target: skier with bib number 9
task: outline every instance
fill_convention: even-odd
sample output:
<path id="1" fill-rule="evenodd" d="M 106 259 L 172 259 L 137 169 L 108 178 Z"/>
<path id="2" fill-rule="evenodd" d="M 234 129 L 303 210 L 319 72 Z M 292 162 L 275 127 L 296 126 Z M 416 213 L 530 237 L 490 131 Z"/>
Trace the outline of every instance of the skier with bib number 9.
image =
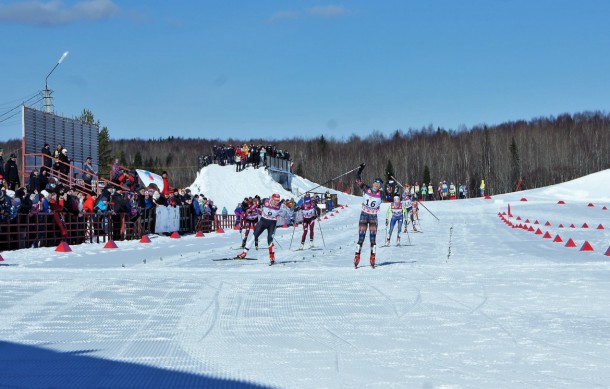
<path id="1" fill-rule="evenodd" d="M 261 217 L 256 225 L 251 239 L 249 239 L 242 253 L 236 257 L 242 259 L 246 258 L 248 250 L 251 248 L 255 240 L 257 241 L 259 236 L 263 233 L 264 230 L 267 230 L 267 239 L 269 247 L 269 253 L 270 265 L 273 265 L 275 261 L 273 240 L 278 216 L 281 208 L 281 199 L 280 195 L 276 193 L 271 196 L 271 198 L 267 198 L 262 201 L 262 210 Z"/>
<path id="2" fill-rule="evenodd" d="M 377 214 L 383 201 L 383 194 L 381 190 L 383 182 L 380 178 L 376 178 L 371 187 L 363 183 L 361 179 L 361 174 L 366 164 L 362 163 L 358 171 L 356 179 L 356 183 L 363 191 L 363 196 L 362 209 L 359 221 L 359 237 L 356 249 L 354 265 L 357 269 L 360 259 L 362 245 L 365 239 L 367 228 L 369 229 L 370 244 L 371 246 L 370 263 L 373 268 L 375 267 L 376 245 L 376 237 L 378 222 Z"/>

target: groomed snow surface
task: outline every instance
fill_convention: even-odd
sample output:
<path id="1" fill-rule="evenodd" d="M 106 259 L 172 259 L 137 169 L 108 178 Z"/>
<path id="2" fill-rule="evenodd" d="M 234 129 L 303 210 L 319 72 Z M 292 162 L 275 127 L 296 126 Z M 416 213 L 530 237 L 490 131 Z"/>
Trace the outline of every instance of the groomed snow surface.
<path id="1" fill-rule="evenodd" d="M 378 267 L 352 267 L 361 197 L 340 195 L 341 209 L 315 226 L 315 248 L 297 251 L 302 229 L 279 228 L 276 234 L 276 266 L 269 267 L 266 245 L 248 255 L 258 260 L 214 261 L 239 254 L 240 231 L 173 238 L 151 235 L 152 243 L 117 242 L 118 249 L 104 249 L 102 244 L 73 245 L 70 253 L 56 252 L 53 247 L 1 253 L 0 272 L 0 388 L 546 388 L 598 388 L 610 386 L 610 256 L 605 255 L 610 245 L 609 170 L 560 185 L 482 199 L 423 203 L 420 211 L 421 233 L 401 234 L 402 245 L 385 247 L 377 248 Z M 242 197 L 280 191 L 261 169 L 235 173 L 231 167 L 205 167 L 192 186 L 232 211 Z M 384 245 L 386 204 L 381 211 L 378 244 Z M 316 185 L 296 177 L 294 184 L 302 192 Z M 534 229 L 540 229 L 540 235 L 522 228 L 526 218 Z M 368 233 L 361 264 L 368 265 Z M 586 240 L 594 251 L 580 251 Z M 510 204 L 513 217 L 502 215 Z M 577 247 L 564 247 L 571 237 Z M 500 216 L 519 227 L 512 229 Z M 558 234 L 564 242 L 553 242 Z M 554 239 L 542 237 L 547 231 Z M 329 172 L 329 178 L 342 172 Z"/>

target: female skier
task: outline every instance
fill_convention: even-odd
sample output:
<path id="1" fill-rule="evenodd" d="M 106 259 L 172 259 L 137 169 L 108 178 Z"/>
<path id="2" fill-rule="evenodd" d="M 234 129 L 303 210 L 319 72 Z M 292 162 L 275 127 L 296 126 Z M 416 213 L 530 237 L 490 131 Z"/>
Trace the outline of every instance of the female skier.
<path id="1" fill-rule="evenodd" d="M 269 253 L 270 265 L 273 265 L 275 260 L 273 248 L 274 249 L 273 239 L 279 212 L 281 208 L 280 195 L 276 193 L 269 198 L 264 199 L 262 203 L 262 212 L 261 217 L 254 230 L 253 238 L 249 240 L 241 254 L 236 257 L 241 259 L 246 258 L 247 253 L 256 239 L 257 242 L 259 236 L 263 233 L 264 230 L 267 230 L 267 237 L 269 248 Z"/>
<path id="2" fill-rule="evenodd" d="M 377 215 L 382 201 L 382 193 L 380 189 L 384 182 L 379 178 L 375 178 L 372 188 L 361 181 L 361 174 L 366 164 L 361 164 L 356 176 L 356 183 L 363 191 L 363 196 L 362 209 L 359 222 L 359 237 L 355 254 L 354 265 L 357 269 L 360 259 L 360 254 L 368 227 L 369 231 L 371 249 L 370 263 L 373 268 L 375 267 L 376 243 L 376 235 L 378 223 Z"/>
<path id="3" fill-rule="evenodd" d="M 393 201 L 388 208 L 386 216 L 386 229 L 389 221 L 390 225 L 388 234 L 386 240 L 386 246 L 390 245 L 391 238 L 394 227 L 398 222 L 397 235 L 397 245 L 400 245 L 400 234 L 402 227 L 404 218 L 403 215 L 406 210 L 399 196 L 394 196 Z"/>

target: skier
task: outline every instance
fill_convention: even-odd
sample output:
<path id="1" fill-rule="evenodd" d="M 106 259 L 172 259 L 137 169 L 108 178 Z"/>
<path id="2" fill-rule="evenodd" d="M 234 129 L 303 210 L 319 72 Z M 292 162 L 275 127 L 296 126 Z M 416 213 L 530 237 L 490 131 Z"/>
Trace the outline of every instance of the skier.
<path id="1" fill-rule="evenodd" d="M 410 195 L 406 189 L 402 194 L 401 204 L 402 204 L 404 211 L 404 219 L 406 220 L 404 226 L 404 233 L 408 233 L 407 229 L 409 222 L 410 218 L 412 222 L 413 221 L 412 217 L 413 202 L 411 199 Z M 416 231 L 416 228 L 414 224 L 413 227 L 414 231 Z"/>
<path id="2" fill-rule="evenodd" d="M 243 228 L 245 229 L 245 233 L 242 242 L 241 248 L 245 249 L 248 236 L 251 228 L 257 224 L 261 211 L 258 204 L 258 200 L 254 199 L 249 204 L 248 208 L 245 210 L 243 222 Z M 255 236 L 255 248 L 258 249 L 258 236 Z"/>
<path id="3" fill-rule="evenodd" d="M 390 244 L 392 233 L 394 227 L 398 222 L 397 235 L 397 245 L 401 244 L 400 243 L 400 233 L 402 228 L 403 222 L 403 214 L 405 211 L 404 205 L 403 205 L 399 196 L 394 196 L 393 201 L 388 208 L 386 216 L 386 229 L 389 221 L 390 225 L 388 234 L 386 240 L 386 246 L 389 246 Z"/>
<path id="4" fill-rule="evenodd" d="M 371 187 L 363 183 L 361 179 L 361 174 L 366 164 L 361 164 L 356 177 L 356 183 L 363 191 L 363 196 L 362 209 L 359 221 L 359 237 L 356 249 L 354 265 L 357 269 L 359 263 L 362 246 L 368 226 L 369 232 L 371 248 L 370 263 L 373 268 L 375 267 L 376 241 L 376 235 L 378 223 L 377 214 L 383 201 L 381 187 L 383 186 L 383 182 L 380 178 L 376 178 Z"/>
<path id="5" fill-rule="evenodd" d="M 303 250 L 305 241 L 307 234 L 309 228 L 310 240 L 310 248 L 314 247 L 313 241 L 314 237 L 314 225 L 315 221 L 319 214 L 319 210 L 314 200 L 307 193 L 303 199 L 303 203 L 299 206 L 301 210 L 303 219 L 302 224 L 303 228 L 303 232 L 300 245 L 299 250 Z"/>
<path id="6" fill-rule="evenodd" d="M 270 265 L 273 265 L 275 261 L 273 239 L 278 216 L 281 206 L 281 199 L 279 194 L 275 193 L 269 198 L 264 199 L 262 205 L 262 214 L 260 219 L 256 225 L 253 235 L 255 239 L 250 239 L 244 248 L 243 252 L 237 256 L 241 259 L 246 257 L 248 251 L 264 230 L 267 230 L 267 239 L 269 247 L 269 253 Z"/>
<path id="7" fill-rule="evenodd" d="M 412 201 L 411 204 L 410 215 L 409 215 L 411 223 L 412 223 L 413 231 L 416 232 L 422 232 L 417 230 L 416 225 L 417 224 L 419 224 L 419 220 L 418 215 L 419 205 L 418 201 Z"/>

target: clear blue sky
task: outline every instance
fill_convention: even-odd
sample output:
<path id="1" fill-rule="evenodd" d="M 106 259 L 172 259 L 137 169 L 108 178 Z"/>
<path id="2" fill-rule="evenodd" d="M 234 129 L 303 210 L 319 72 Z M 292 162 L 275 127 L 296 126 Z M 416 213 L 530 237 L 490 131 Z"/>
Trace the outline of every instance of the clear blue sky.
<path id="1" fill-rule="evenodd" d="M 368 0 L 320 1 L 176 1 L 146 0 L 0 1 L 0 115 L 43 89 L 45 78 L 65 50 L 71 53 L 48 79 L 56 114 L 70 117 L 79 116 L 83 109 L 90 109 L 113 138 L 156 138 L 169 136 L 240 139 L 333 136 L 339 139 L 379 131 L 385 134 L 432 125 L 454 130 L 483 123 L 492 125 L 506 121 L 594 110 L 607 111 L 610 104 L 610 1 L 604 0 L 431 0 L 372 1 Z M 21 136 L 20 117 L 0 117 L 0 141 Z"/>

